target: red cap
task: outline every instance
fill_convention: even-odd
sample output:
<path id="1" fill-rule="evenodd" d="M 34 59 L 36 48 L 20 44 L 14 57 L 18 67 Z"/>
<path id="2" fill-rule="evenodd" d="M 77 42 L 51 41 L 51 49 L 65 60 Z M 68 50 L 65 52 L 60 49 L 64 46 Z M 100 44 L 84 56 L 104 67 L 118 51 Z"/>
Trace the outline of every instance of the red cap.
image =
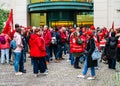
<path id="1" fill-rule="evenodd" d="M 93 36 L 93 33 L 90 29 L 88 32 L 87 30 L 87 35 L 92 36 Z"/>
<path id="2" fill-rule="evenodd" d="M 95 28 L 92 24 L 92 26 L 90 26 L 90 30 L 95 30 Z"/>

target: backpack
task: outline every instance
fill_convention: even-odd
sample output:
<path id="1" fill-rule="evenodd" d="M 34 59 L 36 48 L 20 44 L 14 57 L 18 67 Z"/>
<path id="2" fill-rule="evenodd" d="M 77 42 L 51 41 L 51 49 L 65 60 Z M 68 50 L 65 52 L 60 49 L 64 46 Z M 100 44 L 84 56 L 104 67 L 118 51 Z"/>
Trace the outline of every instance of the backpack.
<path id="1" fill-rule="evenodd" d="M 53 44 L 57 44 L 57 42 L 56 37 L 52 37 L 51 43 Z"/>
<path id="2" fill-rule="evenodd" d="M 117 45 L 116 40 L 110 40 L 110 49 L 115 49 L 116 47 L 116 43 Z"/>
<path id="3" fill-rule="evenodd" d="M 83 40 L 80 40 L 82 39 L 78 37 L 76 41 L 76 44 L 81 45 L 83 44 Z"/>
<path id="4" fill-rule="evenodd" d="M 17 48 L 16 41 L 14 40 L 13 39 L 10 43 L 10 48 L 14 50 Z"/>
<path id="5" fill-rule="evenodd" d="M 6 42 L 5 36 L 0 36 L 0 40 L 1 44 L 5 44 Z"/>
<path id="6" fill-rule="evenodd" d="M 51 44 L 57 44 L 57 40 L 56 33 L 53 33 L 53 36 L 51 40 Z"/>

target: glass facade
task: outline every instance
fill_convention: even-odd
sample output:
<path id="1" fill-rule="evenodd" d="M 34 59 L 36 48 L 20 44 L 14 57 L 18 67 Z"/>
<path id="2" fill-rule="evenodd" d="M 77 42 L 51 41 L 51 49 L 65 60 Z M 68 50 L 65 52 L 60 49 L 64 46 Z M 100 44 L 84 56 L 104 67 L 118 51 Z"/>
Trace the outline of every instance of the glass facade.
<path id="1" fill-rule="evenodd" d="M 31 25 L 34 26 L 42 26 L 46 25 L 53 26 L 64 26 L 62 25 L 67 26 L 88 26 L 93 25 L 93 12 L 87 11 L 81 10 L 83 11 L 73 10 L 49 10 L 51 11 L 41 12 L 31 13 Z M 77 2 L 84 2 L 91 3 L 94 1 L 90 0 L 31 0 L 31 3 L 41 3 L 45 2 L 43 3 L 52 2 L 66 2 L 64 3 L 70 2 L 74 2 L 72 1 Z"/>

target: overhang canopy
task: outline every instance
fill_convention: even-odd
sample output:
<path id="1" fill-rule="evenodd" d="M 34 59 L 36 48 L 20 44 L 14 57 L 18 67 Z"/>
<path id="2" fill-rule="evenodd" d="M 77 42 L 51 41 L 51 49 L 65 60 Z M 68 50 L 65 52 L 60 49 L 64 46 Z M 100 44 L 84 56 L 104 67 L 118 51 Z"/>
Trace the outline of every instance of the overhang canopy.
<path id="1" fill-rule="evenodd" d="M 71 1 L 73 2 L 47 2 L 37 3 L 29 4 L 28 7 L 28 12 L 32 13 L 43 12 L 51 11 L 56 10 L 79 10 L 77 11 L 81 10 L 88 11 L 93 11 L 93 3 L 83 2 L 75 2 Z"/>

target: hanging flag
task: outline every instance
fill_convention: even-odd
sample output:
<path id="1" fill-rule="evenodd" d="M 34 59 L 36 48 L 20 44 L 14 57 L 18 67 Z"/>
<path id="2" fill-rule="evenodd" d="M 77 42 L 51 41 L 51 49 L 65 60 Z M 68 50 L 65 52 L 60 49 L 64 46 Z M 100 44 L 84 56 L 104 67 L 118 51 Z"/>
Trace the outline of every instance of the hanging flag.
<path id="1" fill-rule="evenodd" d="M 114 29 L 114 20 L 112 23 L 112 29 Z"/>
<path id="2" fill-rule="evenodd" d="M 9 34 L 13 29 L 13 9 L 11 9 L 7 20 L 2 32 L 6 34 Z"/>

